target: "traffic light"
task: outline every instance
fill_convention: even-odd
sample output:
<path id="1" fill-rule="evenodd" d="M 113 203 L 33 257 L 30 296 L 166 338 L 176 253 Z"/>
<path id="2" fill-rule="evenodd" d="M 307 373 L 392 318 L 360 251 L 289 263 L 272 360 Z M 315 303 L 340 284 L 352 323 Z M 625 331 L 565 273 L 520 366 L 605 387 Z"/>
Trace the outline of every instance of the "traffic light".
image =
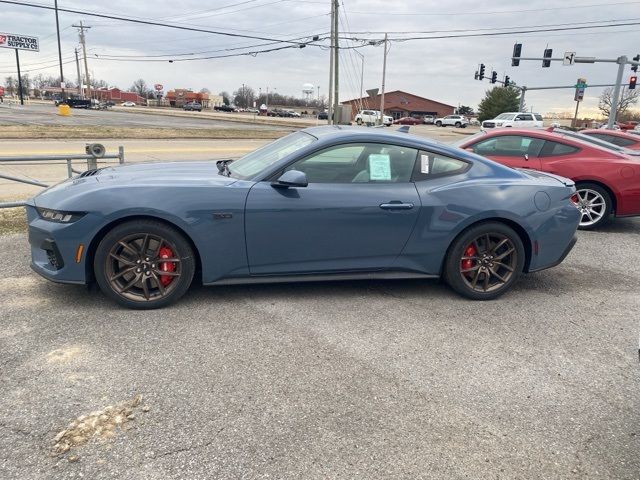
<path id="1" fill-rule="evenodd" d="M 544 57 L 545 59 L 553 57 L 552 56 L 552 54 L 553 50 L 548 48 L 544 50 L 543 58 Z M 549 60 L 543 60 L 542 65 L 543 69 L 544 68 L 550 67 L 551 61 Z"/>
<path id="2" fill-rule="evenodd" d="M 514 46 L 512 56 L 512 66 L 519 66 L 520 61 L 519 57 L 521 56 L 522 48 L 522 44 L 517 42 Z"/>
<path id="3" fill-rule="evenodd" d="M 489 81 L 493 84 L 495 84 L 497 80 L 497 72 L 495 71 L 492 72 L 491 81 Z"/>
<path id="4" fill-rule="evenodd" d="M 509 76 L 505 76 L 504 81 L 504 87 L 508 87 L 510 84 L 510 78 Z"/>
<path id="5" fill-rule="evenodd" d="M 480 65 L 479 72 L 479 79 L 482 80 L 484 79 L 485 69 L 485 65 L 481 63 Z"/>
<path id="6" fill-rule="evenodd" d="M 474 75 L 474 79 L 477 80 L 479 80 L 479 74 L 477 70 L 476 70 Z"/>
<path id="7" fill-rule="evenodd" d="M 638 65 L 633 65 L 632 64 L 631 69 L 633 72 L 637 72 L 638 68 Z M 640 54 L 639 54 L 632 58 L 636 62 L 640 62 Z"/>
<path id="8" fill-rule="evenodd" d="M 636 88 L 637 76 L 631 76 L 630 79 L 628 88 L 630 89 L 628 90 L 632 90 Z"/>

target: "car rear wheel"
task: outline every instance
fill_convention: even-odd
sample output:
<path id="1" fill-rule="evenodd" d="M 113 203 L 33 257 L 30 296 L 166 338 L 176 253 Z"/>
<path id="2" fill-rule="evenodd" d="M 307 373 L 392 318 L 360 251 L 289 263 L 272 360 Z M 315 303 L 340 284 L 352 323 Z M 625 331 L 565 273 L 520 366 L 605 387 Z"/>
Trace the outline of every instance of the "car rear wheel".
<path id="1" fill-rule="evenodd" d="M 437 127 L 442 127 L 442 123 L 441 121 L 437 121 L 436 124 Z"/>
<path id="2" fill-rule="evenodd" d="M 456 128 L 461 128 L 461 124 L 462 126 L 461 122 L 456 122 L 455 125 Z"/>
<path id="3" fill-rule="evenodd" d="M 107 233 L 98 245 L 94 260 L 94 273 L 101 290 L 109 297 L 124 306 L 136 309 L 150 309 L 163 307 L 179 299 L 188 289 L 192 281 L 195 269 L 194 253 L 189 243 L 180 232 L 161 222 L 150 220 L 121 223 Z"/>
<path id="4" fill-rule="evenodd" d="M 447 282 L 456 292 L 468 298 L 476 300 L 488 300 L 496 298 L 508 291 L 516 281 L 524 268 L 525 254 L 524 247 L 520 238 L 514 230 L 504 224 L 492 222 L 480 224 L 465 231 L 452 244 L 445 262 L 444 275 Z"/>
<path id="5" fill-rule="evenodd" d="M 360 119 L 357 119 L 356 123 L 359 125 L 362 125 L 363 123 L 362 119 L 358 118 Z"/>
<path id="6" fill-rule="evenodd" d="M 598 228 L 604 225 L 610 220 L 613 209 L 612 199 L 607 191 L 602 187 L 596 184 L 588 183 L 581 183 L 576 186 L 576 192 L 572 198 L 573 202 L 581 213 L 580 223 L 578 228 L 584 230 L 589 230 Z"/>

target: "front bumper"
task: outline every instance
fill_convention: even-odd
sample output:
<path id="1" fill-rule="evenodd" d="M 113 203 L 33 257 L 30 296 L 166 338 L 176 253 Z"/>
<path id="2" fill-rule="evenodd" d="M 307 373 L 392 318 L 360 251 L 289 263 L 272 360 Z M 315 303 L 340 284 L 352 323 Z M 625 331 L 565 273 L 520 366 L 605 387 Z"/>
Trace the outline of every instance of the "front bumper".
<path id="1" fill-rule="evenodd" d="M 48 221 L 41 218 L 33 206 L 27 205 L 28 237 L 31 250 L 31 268 L 37 273 L 47 279 L 59 283 L 86 284 L 88 280 L 85 265 L 86 253 L 89 247 L 89 243 L 86 239 L 92 236 L 86 234 L 93 229 L 88 228 L 92 219 L 84 217 L 75 222 L 67 224 Z M 84 246 L 83 252 L 77 263 L 76 259 L 76 253 L 80 244 Z"/>

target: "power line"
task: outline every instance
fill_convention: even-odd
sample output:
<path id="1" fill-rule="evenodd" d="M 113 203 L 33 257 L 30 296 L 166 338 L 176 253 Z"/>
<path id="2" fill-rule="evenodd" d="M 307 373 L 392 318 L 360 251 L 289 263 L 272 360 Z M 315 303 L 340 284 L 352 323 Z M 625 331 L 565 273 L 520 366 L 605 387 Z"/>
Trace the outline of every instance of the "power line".
<path id="1" fill-rule="evenodd" d="M 224 36 L 269 41 L 278 41 L 282 43 L 288 43 L 298 45 L 307 45 L 307 42 L 293 41 L 259 36 L 247 35 L 235 33 L 212 30 L 204 28 L 183 26 L 179 25 L 147 20 L 142 20 L 118 16 L 116 15 L 91 12 L 66 8 L 58 8 L 58 10 L 64 12 L 90 16 L 146 25 L 163 27 L 182 30 L 207 33 Z M 22 2 L 15 0 L 0 0 L 0 3 L 50 10 L 55 10 L 54 7 L 39 4 Z"/>

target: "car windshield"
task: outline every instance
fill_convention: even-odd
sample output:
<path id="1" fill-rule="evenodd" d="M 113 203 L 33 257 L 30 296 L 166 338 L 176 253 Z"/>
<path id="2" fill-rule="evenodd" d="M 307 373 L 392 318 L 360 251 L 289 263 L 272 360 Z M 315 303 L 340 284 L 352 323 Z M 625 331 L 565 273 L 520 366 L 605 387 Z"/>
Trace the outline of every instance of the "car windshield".
<path id="1" fill-rule="evenodd" d="M 610 150 L 628 155 L 633 155 L 635 156 L 640 155 L 640 152 L 634 151 L 630 149 L 616 145 L 598 138 L 587 135 L 580 133 L 562 129 L 559 129 L 554 132 L 570 137 L 571 137 L 584 142 L 593 144 L 605 149 Z"/>
<path id="2" fill-rule="evenodd" d="M 449 145 L 460 148 L 461 146 L 462 145 L 472 141 L 473 140 L 482 137 L 486 135 L 486 131 L 481 131 L 471 136 L 467 136 L 449 144 Z"/>
<path id="3" fill-rule="evenodd" d="M 513 114 L 508 113 L 504 113 L 499 115 L 494 119 L 499 120 L 504 120 L 511 119 L 513 116 Z"/>
<path id="4" fill-rule="evenodd" d="M 232 175 L 237 178 L 244 179 L 252 177 L 286 156 L 295 152 L 317 140 L 316 138 L 311 135 L 304 132 L 295 132 L 266 145 L 246 155 L 229 165 L 229 169 Z"/>

